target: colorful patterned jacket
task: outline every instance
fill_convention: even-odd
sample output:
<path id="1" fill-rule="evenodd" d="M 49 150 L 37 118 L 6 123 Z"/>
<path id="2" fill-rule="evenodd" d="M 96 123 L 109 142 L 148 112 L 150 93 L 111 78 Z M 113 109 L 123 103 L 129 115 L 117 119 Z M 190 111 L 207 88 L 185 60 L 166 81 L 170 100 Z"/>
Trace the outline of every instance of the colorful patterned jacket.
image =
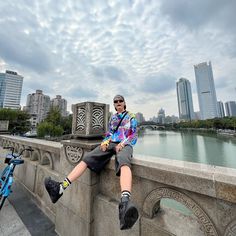
<path id="1" fill-rule="evenodd" d="M 123 119 L 117 131 L 115 132 L 114 132 L 117 126 L 125 113 L 125 112 L 119 114 L 117 113 L 112 116 L 110 121 L 109 124 L 109 129 L 105 136 L 104 141 L 103 139 L 102 144 L 109 144 L 109 142 L 118 142 L 124 144 L 122 145 L 127 145 L 134 146 L 137 141 L 137 122 L 135 118 L 135 115 L 129 112 L 127 112 L 127 113 Z"/>

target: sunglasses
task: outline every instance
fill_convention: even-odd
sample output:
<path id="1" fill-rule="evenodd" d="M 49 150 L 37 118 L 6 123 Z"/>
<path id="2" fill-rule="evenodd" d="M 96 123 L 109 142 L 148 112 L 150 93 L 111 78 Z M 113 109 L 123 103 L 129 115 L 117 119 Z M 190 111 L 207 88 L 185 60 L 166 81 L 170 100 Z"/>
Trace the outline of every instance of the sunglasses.
<path id="1" fill-rule="evenodd" d="M 114 100 L 114 103 L 119 103 L 117 102 L 121 103 L 125 101 L 124 100 Z"/>

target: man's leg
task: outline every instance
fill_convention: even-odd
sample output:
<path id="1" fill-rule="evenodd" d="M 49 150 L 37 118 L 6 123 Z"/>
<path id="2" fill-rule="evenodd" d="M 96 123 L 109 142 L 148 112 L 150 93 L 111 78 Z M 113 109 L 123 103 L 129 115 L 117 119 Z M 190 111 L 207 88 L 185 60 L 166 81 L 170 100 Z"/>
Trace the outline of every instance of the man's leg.
<path id="1" fill-rule="evenodd" d="M 45 179 L 44 183 L 46 188 L 53 203 L 56 203 L 61 196 L 63 195 L 63 191 L 73 182 L 82 175 L 87 168 L 87 167 L 96 172 L 99 172 L 103 167 L 109 160 L 111 157 L 113 153 L 112 144 L 111 147 L 109 145 L 109 150 L 103 151 L 100 150 L 100 146 L 96 147 L 95 149 L 88 153 L 86 155 L 83 159 L 70 173 L 64 180 L 63 182 L 58 182 L 53 180 L 49 177 Z"/>
<path id="2" fill-rule="evenodd" d="M 69 179 L 71 183 L 73 182 L 82 175 L 87 168 L 87 164 L 83 161 L 81 161 L 70 173 L 67 178 Z"/>
<path id="3" fill-rule="evenodd" d="M 129 146 L 125 146 L 116 156 L 116 169 L 118 176 L 120 172 L 121 201 L 119 205 L 119 209 L 120 229 L 122 230 L 129 229 L 134 225 L 137 220 L 139 215 L 137 209 L 134 204 L 130 201 L 132 185 L 132 176 L 131 167 L 130 169 L 131 164 L 132 148 Z"/>
<path id="4" fill-rule="evenodd" d="M 121 192 L 126 191 L 127 191 L 131 192 L 132 184 L 132 174 L 131 170 L 129 166 L 123 165 L 122 167 L 121 165 L 120 172 L 120 182 Z"/>
<path id="5" fill-rule="evenodd" d="M 58 200 L 63 194 L 63 192 L 69 185 L 83 174 L 87 167 L 87 164 L 83 161 L 81 161 L 70 173 L 63 181 L 64 182 L 58 182 L 54 180 L 53 181 L 50 177 L 46 178 L 45 179 L 44 183 L 46 188 L 53 203 L 56 203 Z"/>

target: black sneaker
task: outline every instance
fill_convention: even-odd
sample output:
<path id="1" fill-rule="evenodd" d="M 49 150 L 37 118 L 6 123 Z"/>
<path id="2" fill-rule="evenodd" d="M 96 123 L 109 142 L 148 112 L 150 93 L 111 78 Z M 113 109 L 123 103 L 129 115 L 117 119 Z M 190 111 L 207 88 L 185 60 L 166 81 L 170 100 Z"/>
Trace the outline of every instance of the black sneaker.
<path id="1" fill-rule="evenodd" d="M 139 215 L 138 211 L 134 204 L 129 201 L 129 199 L 121 199 L 121 201 L 119 205 L 119 210 L 120 228 L 122 230 L 124 230 L 132 228 L 132 227 L 138 219 Z"/>
<path id="2" fill-rule="evenodd" d="M 63 194 L 64 193 L 60 193 L 60 183 L 51 179 L 51 177 L 47 177 L 46 179 L 45 177 L 44 184 L 46 189 L 51 199 L 52 203 L 56 203 L 58 200 Z"/>

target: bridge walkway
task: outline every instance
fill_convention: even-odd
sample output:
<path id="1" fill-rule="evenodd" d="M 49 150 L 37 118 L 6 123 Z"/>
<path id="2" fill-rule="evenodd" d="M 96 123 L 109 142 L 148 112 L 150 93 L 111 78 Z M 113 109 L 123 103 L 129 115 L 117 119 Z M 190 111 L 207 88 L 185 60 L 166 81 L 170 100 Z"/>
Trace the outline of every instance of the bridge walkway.
<path id="1" fill-rule="evenodd" d="M 16 236 L 14 235 L 21 236 L 55 236 L 59 235 L 55 232 L 55 226 L 51 221 L 36 205 L 30 198 L 22 187 L 18 184 L 14 183 L 13 192 L 5 203 L 0 213 L 0 235 L 3 236 Z"/>

